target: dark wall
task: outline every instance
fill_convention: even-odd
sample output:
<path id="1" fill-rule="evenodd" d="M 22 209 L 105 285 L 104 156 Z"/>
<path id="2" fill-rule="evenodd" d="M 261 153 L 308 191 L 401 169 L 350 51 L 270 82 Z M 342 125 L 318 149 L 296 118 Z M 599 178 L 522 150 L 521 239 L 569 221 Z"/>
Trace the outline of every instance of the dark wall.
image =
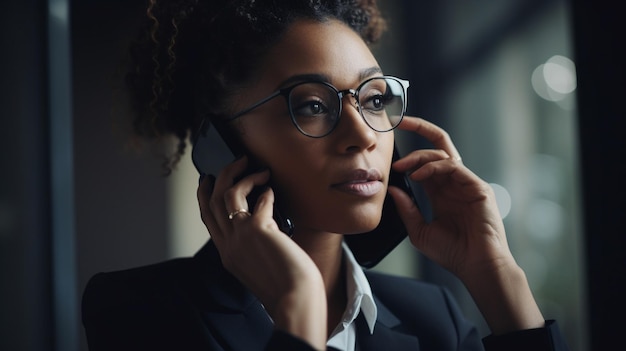
<path id="1" fill-rule="evenodd" d="M 43 1 L 25 0 L 5 3 L 0 14 L 0 47 L 2 52 L 0 59 L 0 350 L 46 350 L 53 342 L 51 297 L 52 293 L 50 262 L 50 205 L 48 138 L 47 102 L 47 71 L 45 7 Z"/>
<path id="2" fill-rule="evenodd" d="M 130 147 L 126 122 L 127 112 L 123 106 L 121 67 L 125 54 L 125 49 L 134 32 L 137 17 L 142 16 L 144 1 L 73 1 L 72 6 L 72 16 L 74 116 L 76 218 L 78 291 L 80 296 L 89 277 L 98 272 L 128 268 L 153 263 L 167 259 L 167 212 L 166 179 L 162 176 L 159 159 L 147 149 L 140 153 Z M 81 327 L 81 344 L 85 346 L 83 334 Z"/>
<path id="3" fill-rule="evenodd" d="M 166 186 L 157 158 L 137 155 L 125 149 L 125 137 L 115 125 L 116 113 L 113 108 L 116 73 L 135 16 L 142 16 L 141 1 L 78 1 L 71 2 L 68 16 L 64 16 L 63 1 L 54 2 L 51 11 L 71 20 L 68 33 L 66 22 L 59 25 L 49 15 L 48 1 L 42 0 L 6 1 L 0 15 L 1 48 L 0 71 L 0 281 L 0 350 L 69 350 L 86 349 L 78 315 L 81 294 L 88 278 L 96 272 L 123 268 L 160 261 L 166 258 Z M 59 144 L 73 146 L 60 164 L 57 153 Z M 67 205 L 61 210 L 57 205 L 62 197 Z M 56 185 L 73 180 L 68 189 Z M 68 87 L 67 94 L 57 91 L 57 87 Z M 70 72 L 59 72 L 59 66 L 69 67 Z M 73 212 L 59 215 L 60 210 Z M 53 62 L 62 57 L 66 62 Z M 58 253 L 68 256 L 59 259 Z M 60 268 L 59 261 L 67 265 Z"/>
<path id="4" fill-rule="evenodd" d="M 591 350 L 607 350 L 623 342 L 623 323 L 612 323 L 626 312 L 626 289 L 624 285 L 626 274 L 626 261 L 624 251 L 626 244 L 626 230 L 624 224 L 624 200 L 626 196 L 626 141 L 625 134 L 626 108 L 625 104 L 626 90 L 626 48 L 622 34 L 626 29 L 624 14 L 616 5 L 608 6 L 604 3 L 580 0 L 573 0 L 574 19 L 575 49 L 577 66 L 581 156 L 586 242 L 585 252 L 587 261 L 589 319 Z"/>

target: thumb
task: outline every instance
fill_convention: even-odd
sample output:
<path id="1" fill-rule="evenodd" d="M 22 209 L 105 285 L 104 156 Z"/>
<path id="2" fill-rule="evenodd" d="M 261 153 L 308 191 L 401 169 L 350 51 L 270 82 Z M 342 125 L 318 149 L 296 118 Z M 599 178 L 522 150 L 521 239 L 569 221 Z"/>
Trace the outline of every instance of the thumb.
<path id="1" fill-rule="evenodd" d="M 393 186 L 389 186 L 388 191 L 395 203 L 399 214 L 405 226 L 410 234 L 416 231 L 418 227 L 424 223 L 423 215 L 415 203 L 408 194 L 407 194 L 400 188 Z"/>
<path id="2" fill-rule="evenodd" d="M 274 192 L 273 192 L 272 188 L 268 186 L 266 190 L 259 196 L 255 205 L 255 208 L 253 213 L 266 218 L 269 217 L 273 217 Z"/>

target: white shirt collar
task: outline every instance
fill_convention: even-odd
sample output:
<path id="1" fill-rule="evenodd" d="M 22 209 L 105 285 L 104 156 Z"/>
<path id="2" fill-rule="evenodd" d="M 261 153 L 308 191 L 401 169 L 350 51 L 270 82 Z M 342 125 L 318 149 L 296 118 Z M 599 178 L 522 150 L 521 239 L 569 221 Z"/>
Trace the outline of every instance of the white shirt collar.
<path id="1" fill-rule="evenodd" d="M 361 310 L 368 325 L 370 333 L 373 333 L 375 324 L 377 317 L 377 309 L 370 286 L 361 266 L 357 262 L 347 244 L 344 241 L 343 247 L 345 262 L 347 285 L 347 304 L 341 322 L 332 334 L 333 336 L 352 325 Z"/>

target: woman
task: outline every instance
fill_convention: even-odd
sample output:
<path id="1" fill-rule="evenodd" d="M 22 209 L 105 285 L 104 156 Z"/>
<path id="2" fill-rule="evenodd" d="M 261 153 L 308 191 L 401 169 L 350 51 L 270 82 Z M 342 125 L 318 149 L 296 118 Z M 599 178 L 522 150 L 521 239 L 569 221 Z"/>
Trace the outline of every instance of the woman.
<path id="1" fill-rule="evenodd" d="M 504 229 L 490 187 L 462 164 L 459 154 L 445 131 L 417 117 L 392 118 L 384 107 L 391 101 L 377 87 L 403 81 L 385 76 L 367 45 L 377 40 L 384 25 L 374 1 L 261 1 L 150 1 L 147 13 L 151 21 L 146 36 L 133 47 L 135 65 L 128 78 L 135 100 L 137 134 L 149 137 L 179 136 L 178 156 L 183 153 L 185 137 L 197 130 L 203 118 L 230 129 L 248 152 L 216 175 L 202 176 L 198 192 L 201 214 L 212 239 L 194 258 L 181 259 L 121 272 L 99 274 L 91 280 L 84 294 L 83 319 L 91 350 L 150 349 L 205 350 L 305 349 L 376 350 L 472 350 L 491 349 L 565 349 L 554 321 L 545 321 L 535 302 L 524 274 L 508 250 Z M 387 191 L 393 198 L 414 246 L 462 279 L 493 332 L 482 343 L 475 329 L 465 321 L 446 291 L 433 285 L 362 271 L 342 237 L 367 232 L 378 225 Z M 387 185 L 391 168 L 422 184 L 433 204 L 434 220 L 427 224 L 406 192 Z M 392 164 L 394 134 L 390 130 L 397 127 L 424 136 L 436 147 L 431 150 L 417 150 Z M 295 224 L 291 237 L 282 233 L 273 217 L 275 199 Z M 248 196 L 258 186 L 264 189 L 254 202 Z M 247 173 L 251 163 L 263 165 L 262 170 Z"/>

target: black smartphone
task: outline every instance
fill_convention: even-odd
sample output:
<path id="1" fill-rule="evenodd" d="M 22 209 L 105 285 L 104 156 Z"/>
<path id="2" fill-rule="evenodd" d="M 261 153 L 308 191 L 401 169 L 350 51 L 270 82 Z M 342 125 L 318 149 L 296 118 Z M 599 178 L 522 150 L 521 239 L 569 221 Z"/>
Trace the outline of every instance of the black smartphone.
<path id="1" fill-rule="evenodd" d="M 200 174 L 210 174 L 217 175 L 225 166 L 233 161 L 233 157 L 237 158 L 246 154 L 245 149 L 231 129 L 223 121 L 218 118 L 209 119 L 205 118 L 202 123 L 194 138 L 192 152 L 192 161 L 195 167 Z M 281 215 L 285 212 L 281 210 L 279 204 L 275 202 L 274 207 L 274 218 L 280 230 L 290 236 L 293 236 L 293 223 L 288 217 Z M 261 166 L 254 159 L 250 158 L 248 162 L 248 166 L 239 179 L 260 170 Z M 247 198 L 250 208 L 253 208 L 262 189 L 257 187 Z"/>
<path id="2" fill-rule="evenodd" d="M 396 209 L 395 203 L 388 193 L 384 202 L 381 222 L 373 231 L 361 234 L 344 235 L 344 239 L 351 250 L 358 263 L 365 268 L 372 268 L 391 252 L 396 246 L 406 238 L 407 231 Z M 205 119 L 195 136 L 192 152 L 192 160 L 199 173 L 216 175 L 225 165 L 232 162 L 232 156 L 239 157 L 247 153 L 244 148 L 233 133 L 232 129 L 216 118 L 210 121 Z M 406 192 L 416 204 L 415 196 L 411 186 L 411 182 L 405 174 L 392 171 L 390 175 L 389 184 L 398 187 Z M 291 237 L 294 227 L 290 219 L 284 215 L 279 203 L 274 204 L 274 218 L 281 230 Z M 244 175 L 257 170 L 261 167 L 252 160 Z M 257 195 L 253 193 L 248 199 L 252 208 Z M 393 161 L 399 159 L 399 153 L 394 145 Z"/>

